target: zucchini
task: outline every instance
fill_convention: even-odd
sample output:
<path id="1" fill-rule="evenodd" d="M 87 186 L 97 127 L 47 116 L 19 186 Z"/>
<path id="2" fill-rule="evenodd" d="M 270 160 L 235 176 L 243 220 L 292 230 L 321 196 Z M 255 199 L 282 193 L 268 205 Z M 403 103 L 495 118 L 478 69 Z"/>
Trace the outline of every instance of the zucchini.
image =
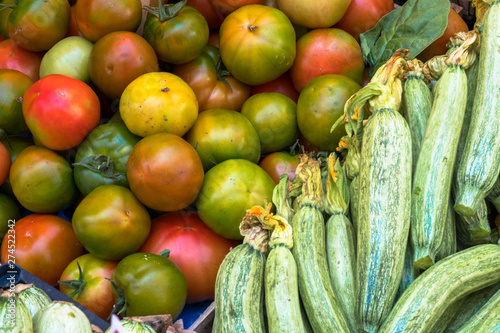
<path id="1" fill-rule="evenodd" d="M 467 297 L 464 297 L 460 298 L 454 302 L 449 306 L 447 308 L 440 319 L 436 322 L 434 327 L 432 327 L 431 332 L 434 333 L 441 333 L 445 332 L 448 325 L 456 318 L 458 310 L 462 307 Z"/>
<path id="2" fill-rule="evenodd" d="M 412 169 L 414 173 L 420 150 L 421 143 L 429 117 L 432 105 L 433 97 L 431 92 L 424 80 L 424 75 L 422 71 L 423 67 L 423 63 L 419 59 L 408 60 L 408 71 L 406 75 L 402 96 L 401 110 L 409 126 L 411 134 L 412 150 Z"/>
<path id="3" fill-rule="evenodd" d="M 370 83 L 361 89 L 350 98 L 345 105 L 346 131 L 349 136 L 357 135 L 362 141 L 359 177 L 359 185 L 357 245 L 356 313 L 358 317 L 359 329 L 369 333 L 376 332 L 379 325 L 391 309 L 402 278 L 405 252 L 408 237 L 410 218 L 412 165 L 411 158 L 411 134 L 407 123 L 398 110 L 401 102 L 402 82 L 401 77 L 405 67 L 408 50 L 399 50 L 375 74 Z M 364 105 L 372 113 L 363 129 Z M 342 122 L 339 118 L 334 127 Z"/>
<path id="4" fill-rule="evenodd" d="M 420 270 L 414 266 L 413 249 L 409 239 L 406 248 L 404 262 L 403 273 L 400 285 L 396 297 L 396 301 L 402 294 L 420 274 Z"/>
<path id="5" fill-rule="evenodd" d="M 500 214 L 500 177 L 496 180 L 495 184 L 490 192 L 487 197 L 488 201 L 490 201 L 495 207 L 498 213 Z"/>
<path id="6" fill-rule="evenodd" d="M 475 60 L 475 54 L 473 47 L 477 39 L 477 34 L 473 31 L 466 34 L 459 34 L 464 41 L 462 45 L 450 54 L 445 61 L 447 68 L 436 83 L 434 99 L 431 111 L 422 142 L 413 180 L 411 206 L 411 240 L 414 250 L 414 265 L 420 269 L 425 270 L 435 263 L 436 257 L 442 243 L 448 209 L 454 165 L 465 111 L 467 92 L 467 79 L 465 71 Z"/>
<path id="7" fill-rule="evenodd" d="M 456 213 L 453 209 L 453 205 L 451 195 L 449 199 L 448 207 L 441 246 L 436 254 L 435 260 L 438 261 L 448 256 L 457 252 L 457 248 L 456 217 L 455 218 Z"/>
<path id="8" fill-rule="evenodd" d="M 302 183 L 302 192 L 296 199 L 298 208 L 292 220 L 293 244 L 292 253 L 297 264 L 299 283 L 299 291 L 310 325 L 315 333 L 322 332 L 349 332 L 349 326 L 333 290 L 329 276 L 325 244 L 325 223 L 323 215 L 325 203 L 325 199 L 321 177 L 320 161 L 314 160 L 309 156 L 301 154 L 301 162 L 297 168 L 295 177 L 292 183 L 297 181 Z"/>
<path id="9" fill-rule="evenodd" d="M 291 212 L 289 208 L 290 205 L 287 191 L 289 182 L 288 175 L 285 174 L 280 177 L 280 183 L 274 188 L 273 197 L 273 201 L 277 208 L 277 215 L 270 214 L 271 203 L 260 219 L 264 227 L 269 230 L 269 243 L 270 251 L 266 260 L 264 281 L 265 289 L 265 300 L 268 328 L 269 333 L 278 333 L 282 332 L 299 333 L 305 332 L 306 329 L 301 312 L 301 305 L 299 295 L 297 266 L 294 258 L 290 250 L 293 245 L 292 229 L 285 218 L 279 214 L 283 213 L 288 216 Z"/>
<path id="10" fill-rule="evenodd" d="M 500 288 L 500 283 L 497 283 L 489 287 L 484 288 L 473 293 L 466 297 L 465 296 L 465 300 L 459 309 L 456 310 L 456 315 L 448 325 L 446 328 L 445 333 L 454 333 L 458 331 L 473 315 L 479 311 L 482 307 Z"/>
<path id="11" fill-rule="evenodd" d="M 334 293 L 338 300 L 352 331 L 355 332 L 357 329 L 356 309 L 355 304 L 356 297 L 355 288 L 355 268 L 356 262 L 355 258 L 354 235 L 353 226 L 345 214 L 348 212 L 349 202 L 349 190 L 347 177 L 343 168 L 340 164 L 340 160 L 336 158 L 336 153 L 330 153 L 328 160 L 328 175 L 326 183 L 326 201 L 325 210 L 330 216 L 326 224 L 326 252 L 330 279 L 333 287 Z"/>
<path id="12" fill-rule="evenodd" d="M 401 296 L 380 328 L 379 333 L 412 332 L 426 333 L 433 332 L 432 329 L 441 318 L 448 307 L 461 298 L 481 289 L 500 282 L 500 246 L 491 244 L 482 244 L 456 253 L 441 260 L 420 275 Z"/>
<path id="13" fill-rule="evenodd" d="M 460 243 L 466 247 L 491 242 L 491 229 L 488 218 L 488 208 L 485 200 L 483 199 L 480 203 L 476 212 L 472 217 L 467 217 L 458 215 L 456 223 L 457 234 L 457 238 Z"/>
<path id="14" fill-rule="evenodd" d="M 457 332 L 458 333 L 483 332 L 500 332 L 500 289 L 482 306 L 480 310 L 469 319 Z"/>
<path id="15" fill-rule="evenodd" d="M 265 254 L 267 250 L 268 232 L 262 227 L 259 217 L 264 208 L 255 205 L 248 211 L 240 225 L 240 232 L 245 237 L 243 243 L 231 250 L 220 265 L 216 279 L 215 294 L 215 313 L 212 332 L 217 333 L 224 333 L 249 332 L 265 333 L 264 308 L 264 286 Z"/>
<path id="16" fill-rule="evenodd" d="M 478 68 L 477 84 L 470 125 L 461 160 L 458 167 L 456 179 L 457 187 L 455 195 L 455 203 L 454 208 L 457 213 L 463 216 L 473 216 L 481 200 L 484 199 L 499 177 L 500 169 L 500 121 L 499 113 L 500 107 L 500 50 L 500 2 L 496 0 L 482 0 L 487 4 L 491 4 L 483 17 L 483 30 L 481 34 L 480 53 Z"/>

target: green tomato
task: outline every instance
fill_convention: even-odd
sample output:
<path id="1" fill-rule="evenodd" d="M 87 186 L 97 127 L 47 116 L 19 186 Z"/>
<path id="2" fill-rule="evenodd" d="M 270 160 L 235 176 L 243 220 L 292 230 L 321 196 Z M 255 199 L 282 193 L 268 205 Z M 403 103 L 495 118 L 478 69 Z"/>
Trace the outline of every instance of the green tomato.
<path id="1" fill-rule="evenodd" d="M 33 140 L 22 136 L 11 136 L 8 138 L 2 139 L 1 141 L 5 146 L 8 150 L 10 154 L 12 163 L 22 150 L 30 146 L 34 145 Z M 8 179 L 0 186 L 0 191 L 9 194 L 13 199 L 15 196 L 10 182 L 10 178 L 6 178 Z"/>
<path id="2" fill-rule="evenodd" d="M 118 309 L 125 311 L 124 315 L 128 316 L 141 316 L 170 314 L 174 320 L 178 317 L 184 307 L 187 296 L 187 284 L 185 276 L 179 268 L 169 259 L 160 255 L 144 253 L 134 253 L 122 259 L 114 270 L 111 280 L 114 288 L 115 299 L 124 298 L 126 301 L 126 308 Z"/>
<path id="3" fill-rule="evenodd" d="M 258 165 L 249 161 L 242 159 L 229 159 L 215 166 L 206 173 L 204 181 L 197 200 L 197 210 L 200 217 L 206 225 L 210 227 L 216 233 L 226 238 L 238 240 L 243 239 L 239 230 L 239 226 L 247 210 L 256 205 L 266 207 L 267 203 L 271 202 L 275 184 L 272 178 Z"/>
<path id="4" fill-rule="evenodd" d="M 19 211 L 19 207 L 16 201 L 6 194 L 0 192 L 0 243 L 10 228 L 9 223 L 10 220 L 12 225 L 12 222 L 19 219 L 20 217 Z"/>
<path id="5" fill-rule="evenodd" d="M 34 82 L 26 75 L 19 71 L 11 69 L 0 69 L 0 91 L 2 92 L 0 95 L 0 137 L 2 137 L 2 132 L 6 132 L 8 134 L 19 134 L 28 130 L 28 128 L 23 115 L 22 106 L 22 98 L 27 90 Z"/>
<path id="6" fill-rule="evenodd" d="M 93 43 L 82 37 L 77 36 L 73 36 L 62 39 L 46 52 L 42 59 L 40 67 L 40 79 L 51 74 L 60 74 L 72 77 L 82 81 L 86 83 L 90 83 L 90 77 L 88 69 L 89 56 L 93 47 Z"/>
<path id="7" fill-rule="evenodd" d="M 129 187 L 126 174 L 128 158 L 130 153 L 135 145 L 141 138 L 132 134 L 124 124 L 120 123 L 107 123 L 96 127 L 87 137 L 79 147 L 75 158 L 74 169 L 74 178 L 77 186 L 82 194 L 86 195 L 99 186 L 107 184 L 112 184 Z"/>

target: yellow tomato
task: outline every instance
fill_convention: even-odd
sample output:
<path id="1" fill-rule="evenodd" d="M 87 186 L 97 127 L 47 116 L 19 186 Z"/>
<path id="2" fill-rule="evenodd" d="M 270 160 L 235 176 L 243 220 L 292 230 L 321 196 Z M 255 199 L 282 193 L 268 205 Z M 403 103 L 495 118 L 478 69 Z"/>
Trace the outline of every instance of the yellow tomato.
<path id="1" fill-rule="evenodd" d="M 143 137 L 154 134 L 166 132 L 182 136 L 190 129 L 197 119 L 199 106 L 196 96 L 188 84 L 179 77 L 173 74 L 165 72 L 150 72 L 140 76 L 130 83 L 125 89 L 120 99 L 120 114 L 128 129 L 134 134 Z"/>

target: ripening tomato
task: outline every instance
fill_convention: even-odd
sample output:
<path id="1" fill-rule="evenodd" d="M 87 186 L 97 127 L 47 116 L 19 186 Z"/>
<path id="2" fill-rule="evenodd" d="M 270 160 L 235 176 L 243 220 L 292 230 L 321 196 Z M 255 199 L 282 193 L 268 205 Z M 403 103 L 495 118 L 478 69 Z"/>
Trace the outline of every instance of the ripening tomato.
<path id="1" fill-rule="evenodd" d="M 0 9 L 0 34 L 1 40 L 10 39 L 9 35 L 7 31 L 7 26 L 8 18 L 11 12 L 12 12 L 12 8 L 6 7 L 4 7 Z M 14 5 L 14 1 L 12 0 L 0 0 L 0 6 L 3 5 Z"/>
<path id="2" fill-rule="evenodd" d="M 11 164 L 17 156 L 23 149 L 28 147 L 34 145 L 34 142 L 30 139 L 23 136 L 9 136 L 9 138 L 1 139 L 1 143 L 8 149 L 11 159 Z M 10 182 L 10 178 L 7 178 L 5 182 L 0 186 L 0 191 L 6 193 L 15 199 L 15 195 Z"/>
<path id="3" fill-rule="evenodd" d="M 211 0 L 187 0 L 186 5 L 196 9 L 202 14 L 208 23 L 209 29 L 214 30 L 218 30 L 224 18 L 224 16 L 220 10 L 216 9 L 212 4 Z"/>
<path id="4" fill-rule="evenodd" d="M 75 5 L 72 5 L 71 8 L 71 16 L 69 25 L 66 37 L 74 36 L 78 36 L 83 37 L 82 33 L 79 30 L 76 24 Z"/>
<path id="5" fill-rule="evenodd" d="M 2 185 L 6 180 L 9 176 L 9 173 L 11 165 L 11 158 L 10 154 L 8 150 L 3 143 L 0 142 L 0 185 Z"/>
<path id="6" fill-rule="evenodd" d="M 43 57 L 43 53 L 27 51 L 15 44 L 11 39 L 8 39 L 0 42 L 0 69 L 11 69 L 20 71 L 26 75 L 34 82 L 39 79 L 39 71 L 41 62 Z"/>
<path id="7" fill-rule="evenodd" d="M 169 258 L 179 267 L 186 277 L 188 290 L 187 303 L 193 303 L 208 300 L 213 300 L 214 296 L 216 276 L 220 265 L 230 249 L 236 247 L 240 242 L 224 238 L 218 235 L 205 225 L 196 212 L 185 210 L 161 215 L 152 220 L 152 226 L 150 235 L 138 252 L 159 254 L 166 249 L 170 250 Z"/>
<path id="8" fill-rule="evenodd" d="M 140 0 L 79 0 L 75 5 L 75 19 L 78 29 L 84 37 L 92 42 L 96 42 L 102 37 L 107 34 L 116 31 L 126 31 L 135 32 L 138 28 L 142 20 L 142 4 Z"/>
<path id="9" fill-rule="evenodd" d="M 256 85 L 265 83 L 275 79 L 287 71 L 291 67 L 296 55 L 296 36 L 294 27 L 284 13 L 275 8 L 262 5 L 248 5 L 235 10 L 225 18 L 219 30 L 220 40 L 220 52 L 221 58 L 226 67 L 235 78 L 249 85 Z"/>
<path id="10" fill-rule="evenodd" d="M 210 0 L 213 6 L 226 15 L 232 12 L 241 7 L 248 5 L 256 4 L 260 4 L 263 0 Z"/>
<path id="11" fill-rule="evenodd" d="M 87 134 L 98 125 L 100 118 L 100 104 L 97 95 L 86 83 L 74 78 L 59 74 L 52 74 L 42 78 L 29 87 L 23 98 L 23 114 L 27 125 L 36 141 L 48 148 L 54 150 L 64 150 L 75 147 L 82 142 Z"/>
<path id="12" fill-rule="evenodd" d="M 195 149 L 186 141 L 177 135 L 169 133 L 159 133 L 145 137 L 135 145 L 130 154 L 127 165 L 127 176 L 131 190 L 144 205 L 157 211 L 168 212 L 184 209 L 193 203 L 199 192 L 204 178 L 204 172 L 202 163 Z"/>
<path id="13" fill-rule="evenodd" d="M 290 71 L 291 78 L 296 90 L 300 93 L 311 80 L 322 75 L 331 74 L 341 74 L 349 77 L 360 84 L 362 79 L 363 71 L 365 67 L 360 46 L 354 38 L 349 34 L 342 30 L 334 28 L 316 29 L 310 31 L 297 40 L 297 55 Z"/>
<path id="14" fill-rule="evenodd" d="M 4 133 L 11 134 L 18 134 L 27 131 L 28 128 L 24 119 L 22 108 L 22 98 L 27 90 L 34 82 L 26 75 L 16 70 L 6 69 L 0 69 L 0 91 L 2 92 L 0 95 L 0 138 L 2 138 Z"/>
<path id="15" fill-rule="evenodd" d="M 280 93 L 290 98 L 296 103 L 298 99 L 299 95 L 292 82 L 288 70 L 287 72 L 275 79 L 266 83 L 260 85 L 252 86 L 251 91 L 251 95 L 253 95 L 264 92 L 271 92 Z"/>
<path id="16" fill-rule="evenodd" d="M 108 34 L 100 38 L 94 45 L 89 58 L 89 72 L 92 82 L 108 97 L 114 99 L 119 99 L 123 91 L 129 83 L 141 75 L 146 73 L 158 71 L 158 60 L 155 51 L 144 38 L 135 33 L 126 31 L 116 31 Z"/>
<path id="17" fill-rule="evenodd" d="M 6 263 L 13 260 L 24 269 L 50 285 L 56 286 L 61 275 L 64 270 L 72 260 L 84 254 L 84 248 L 79 242 L 74 233 L 71 223 L 55 215 L 47 214 L 31 214 L 15 222 L 14 227 L 7 232 L 1 247 L 1 262 Z"/>
<path id="18" fill-rule="evenodd" d="M 319 28 L 326 28 L 330 27 L 336 23 L 342 18 L 348 7 L 351 0 L 317 0 L 313 1 L 293 0 L 278 0 L 279 8 L 289 17 L 291 22 L 297 25 L 312 29 Z"/>
<path id="19" fill-rule="evenodd" d="M 355 39 L 359 41 L 359 35 L 373 28 L 380 19 L 394 9 L 394 0 L 350 0 L 350 4 L 342 18 L 334 27 L 345 31 L 352 35 Z"/>
<path id="20" fill-rule="evenodd" d="M 286 152 L 278 151 L 279 152 L 274 152 L 268 155 L 260 161 L 259 166 L 270 175 L 274 182 L 278 185 L 281 175 L 287 173 L 290 181 L 295 177 L 295 172 L 297 167 L 300 162 L 299 155 L 292 155 Z"/>

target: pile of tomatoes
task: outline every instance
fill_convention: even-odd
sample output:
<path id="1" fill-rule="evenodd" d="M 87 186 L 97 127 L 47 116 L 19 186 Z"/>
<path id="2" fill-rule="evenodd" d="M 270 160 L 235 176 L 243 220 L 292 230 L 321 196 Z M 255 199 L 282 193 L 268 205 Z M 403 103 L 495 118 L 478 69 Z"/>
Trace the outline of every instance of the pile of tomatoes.
<path id="1" fill-rule="evenodd" d="M 81 281 L 60 284 L 60 288 L 103 318 L 107 318 L 120 294 L 128 299 L 127 315 L 143 315 L 169 312 L 177 316 L 185 304 L 212 299 L 218 267 L 230 249 L 242 242 L 238 227 L 247 208 L 270 201 L 278 177 L 285 172 L 292 178 L 299 162 L 297 144 L 309 151 L 334 151 L 344 133 L 342 127 L 330 134 L 331 125 L 343 112 L 344 102 L 368 81 L 358 36 L 375 25 L 381 17 L 395 8 L 392 0 L 182 0 L 158 7 L 161 1 L 117 0 L 1 0 L 0 16 L 0 235 L 3 239 L 0 262 L 12 261 L 56 287 L 62 281 Z M 169 249 L 169 260 L 158 255 Z M 167 297 L 157 291 L 164 287 Z M 133 309 L 147 309 L 147 314 Z"/>

